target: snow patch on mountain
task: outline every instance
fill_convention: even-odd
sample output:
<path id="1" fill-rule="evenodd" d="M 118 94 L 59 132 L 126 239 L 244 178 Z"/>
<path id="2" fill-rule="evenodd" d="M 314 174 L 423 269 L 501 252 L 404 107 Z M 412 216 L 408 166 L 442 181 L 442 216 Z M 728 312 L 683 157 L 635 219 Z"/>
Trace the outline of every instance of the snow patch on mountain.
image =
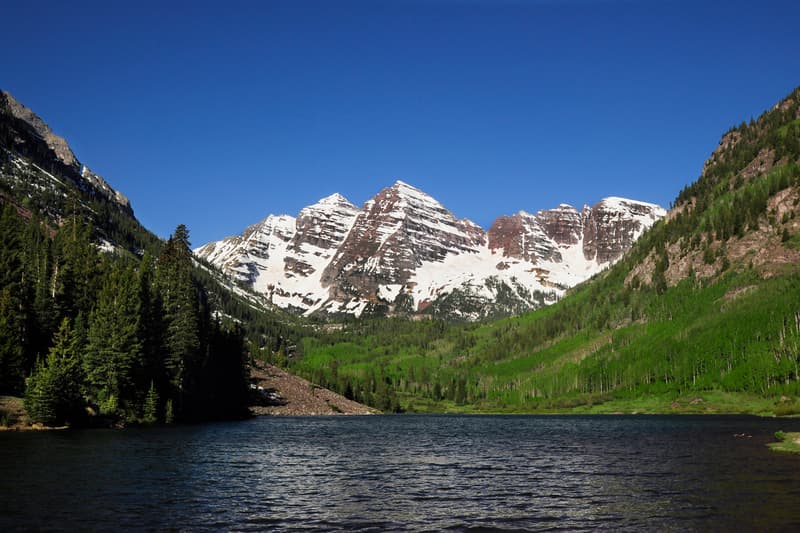
<path id="1" fill-rule="evenodd" d="M 665 210 L 655 205 L 612 196 L 580 211 L 566 204 L 532 214 L 520 210 L 516 215 L 500 217 L 487 232 L 467 219 L 458 219 L 433 197 L 399 180 L 357 208 L 340 194 L 332 194 L 303 209 L 296 218 L 287 215 L 271 216 L 245 230 L 242 234 L 200 247 L 196 252 L 240 282 L 265 295 L 273 304 L 309 315 L 316 312 L 360 314 L 380 302 L 392 312 L 422 312 L 449 295 L 460 294 L 471 302 L 470 310 L 451 303 L 448 312 L 468 318 L 478 318 L 484 314 L 474 306 L 490 308 L 505 305 L 515 310 L 535 308 L 556 301 L 568 289 L 603 270 L 618 259 L 644 231 L 665 215 Z"/>

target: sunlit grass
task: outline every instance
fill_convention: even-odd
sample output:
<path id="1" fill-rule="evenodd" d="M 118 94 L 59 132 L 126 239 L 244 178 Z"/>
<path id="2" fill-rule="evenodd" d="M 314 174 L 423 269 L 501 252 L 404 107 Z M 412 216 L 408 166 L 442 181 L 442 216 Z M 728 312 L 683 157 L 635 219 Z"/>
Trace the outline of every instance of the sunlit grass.
<path id="1" fill-rule="evenodd" d="M 779 440 L 779 442 L 769 443 L 768 445 L 772 450 L 785 452 L 800 453 L 800 433 L 796 432 L 785 433 L 779 430 L 775 435 Z"/>

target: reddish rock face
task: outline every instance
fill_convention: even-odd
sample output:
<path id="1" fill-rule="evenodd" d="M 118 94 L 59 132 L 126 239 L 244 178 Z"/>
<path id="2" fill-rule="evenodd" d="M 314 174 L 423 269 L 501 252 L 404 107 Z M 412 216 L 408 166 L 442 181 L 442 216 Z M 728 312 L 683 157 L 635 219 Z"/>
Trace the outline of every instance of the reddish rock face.
<path id="1" fill-rule="evenodd" d="M 450 253 L 478 253 L 478 248 L 484 241 L 483 229 L 468 220 L 458 220 L 438 202 L 420 190 L 398 181 L 392 187 L 386 188 L 365 204 L 347 237 L 324 272 L 321 282 L 327 286 L 338 286 L 335 290 L 349 295 L 358 294 L 373 298 L 380 284 L 402 284 L 408 281 L 417 266 L 425 262 L 441 261 Z"/>
<path id="2" fill-rule="evenodd" d="M 583 238 L 583 220 L 581 215 L 574 207 L 563 204 L 556 209 L 539 211 L 536 215 L 536 220 L 539 224 L 546 235 L 551 239 L 560 245 L 573 245 L 579 243 Z"/>
<path id="3" fill-rule="evenodd" d="M 524 228 L 521 213 L 511 216 L 504 215 L 497 218 L 488 231 L 488 241 L 490 250 L 495 251 L 502 248 L 504 257 L 510 257 L 523 258 L 524 254 L 521 236 L 525 230 Z"/>
<path id="4" fill-rule="evenodd" d="M 562 205 L 555 209 L 540 211 L 533 216 L 523 212 L 510 216 L 500 216 L 488 231 L 489 248 L 494 251 L 503 250 L 503 256 L 529 261 L 535 264 L 544 261 L 559 262 L 563 260 L 561 252 L 566 248 L 582 244 L 585 259 L 602 264 L 614 261 L 627 251 L 639 235 L 654 222 L 665 215 L 663 209 L 655 205 L 609 197 L 591 208 L 586 206 L 581 213 L 569 205 Z"/>
<path id="5" fill-rule="evenodd" d="M 665 215 L 664 210 L 658 206 L 616 198 L 609 198 L 603 200 L 591 208 L 585 208 L 583 213 L 584 227 L 584 255 L 587 260 L 594 260 L 598 263 L 603 264 L 615 261 L 625 253 L 646 228 Z"/>
<path id="6" fill-rule="evenodd" d="M 520 212 L 512 216 L 501 216 L 493 224 L 488 233 L 489 248 L 494 251 L 503 250 L 503 256 L 506 257 L 528 261 L 535 264 L 541 261 L 560 261 L 561 257 L 558 247 L 559 243 L 548 236 L 539 220 L 540 215 L 547 212 L 539 212 L 535 217 L 525 212 Z"/>

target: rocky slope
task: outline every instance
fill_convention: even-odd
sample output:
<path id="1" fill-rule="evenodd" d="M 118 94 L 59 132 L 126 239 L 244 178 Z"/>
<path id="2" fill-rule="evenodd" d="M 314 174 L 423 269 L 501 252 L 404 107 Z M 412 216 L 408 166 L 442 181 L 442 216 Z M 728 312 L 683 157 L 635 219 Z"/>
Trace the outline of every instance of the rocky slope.
<path id="1" fill-rule="evenodd" d="M 17 174 L 26 174 L 28 178 L 40 182 L 39 186 L 47 189 L 60 180 L 57 176 L 68 179 L 82 191 L 92 197 L 101 198 L 113 203 L 122 211 L 132 216 L 133 212 L 127 198 L 113 188 L 101 177 L 79 162 L 65 139 L 55 134 L 45 122 L 31 110 L 20 103 L 9 93 L 0 90 L 0 146 L 2 150 L 0 158 L 10 170 L 7 174 L 12 174 L 15 167 Z"/>
<path id="2" fill-rule="evenodd" d="M 158 239 L 138 222 L 128 199 L 108 184 L 105 179 L 92 171 L 76 157 L 66 140 L 53 132 L 41 118 L 6 92 L 0 91 L 0 203 L 11 203 L 22 213 L 36 213 L 54 226 L 60 225 L 69 214 L 79 214 L 92 227 L 93 239 L 106 250 L 125 250 L 138 255 L 145 250 L 154 250 L 158 245 Z"/>
<path id="3" fill-rule="evenodd" d="M 236 236 L 202 246 L 194 251 L 239 281 L 269 296 L 274 304 L 304 313 L 426 313 L 471 319 L 519 312 L 555 302 L 568 288 L 590 277 L 621 257 L 644 231 L 666 214 L 657 205 L 611 197 L 579 211 L 567 204 L 532 215 L 524 212 L 498 218 L 488 232 L 466 219 L 459 219 L 432 197 L 400 180 L 366 202 L 360 210 L 337 193 L 303 209 L 298 217 L 270 216 Z"/>
<path id="4" fill-rule="evenodd" d="M 310 382 L 272 365 L 256 362 L 251 371 L 251 380 L 255 401 L 250 410 L 256 415 L 308 416 L 313 415 L 359 415 L 378 414 L 378 410 L 348 399 L 328 389 L 314 385 Z"/>
<path id="5" fill-rule="evenodd" d="M 780 277 L 800 262 L 800 190 L 796 183 L 800 165 L 800 87 L 756 119 L 732 128 L 722 136 L 720 143 L 705 162 L 700 177 L 679 194 L 660 234 L 645 246 L 637 246 L 625 281 L 629 286 L 659 284 L 669 288 L 692 276 L 707 283 L 718 279 L 732 270 L 748 269 L 764 278 Z"/>

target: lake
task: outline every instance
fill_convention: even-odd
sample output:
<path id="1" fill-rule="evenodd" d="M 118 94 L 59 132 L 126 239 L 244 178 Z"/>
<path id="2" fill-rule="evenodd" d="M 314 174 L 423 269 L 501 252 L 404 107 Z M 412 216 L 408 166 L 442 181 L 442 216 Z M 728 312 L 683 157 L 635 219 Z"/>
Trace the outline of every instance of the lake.
<path id="1" fill-rule="evenodd" d="M 373 531 L 432 530 L 628 530 L 632 531 L 743 530 L 800 530 L 800 455 L 779 454 L 765 448 L 777 429 L 800 431 L 800 421 L 718 416 L 478 416 L 400 415 L 396 416 L 256 418 L 248 421 L 168 428 L 11 433 L 0 433 L 0 530 L 148 529 L 261 531 L 266 530 L 352 530 Z"/>

